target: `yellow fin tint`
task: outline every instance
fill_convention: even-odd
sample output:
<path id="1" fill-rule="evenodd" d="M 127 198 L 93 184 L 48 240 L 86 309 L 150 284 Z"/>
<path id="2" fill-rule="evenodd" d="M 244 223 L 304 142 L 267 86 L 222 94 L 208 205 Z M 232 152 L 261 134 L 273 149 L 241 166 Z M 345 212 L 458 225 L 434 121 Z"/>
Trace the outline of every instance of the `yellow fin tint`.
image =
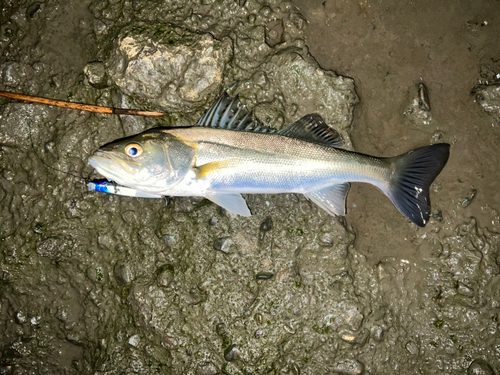
<path id="1" fill-rule="evenodd" d="M 206 177 L 223 169 L 231 168 L 235 168 L 241 165 L 241 159 L 237 158 L 230 158 L 232 159 L 227 159 L 213 162 L 202 165 L 197 167 L 198 171 L 198 178 L 202 179 Z"/>

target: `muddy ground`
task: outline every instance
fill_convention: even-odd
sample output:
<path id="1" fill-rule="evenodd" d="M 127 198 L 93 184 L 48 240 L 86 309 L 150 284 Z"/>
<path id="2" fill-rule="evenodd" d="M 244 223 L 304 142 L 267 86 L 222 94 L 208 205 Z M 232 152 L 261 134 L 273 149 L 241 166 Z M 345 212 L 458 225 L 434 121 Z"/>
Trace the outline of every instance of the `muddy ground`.
<path id="1" fill-rule="evenodd" d="M 500 374 L 500 196 L 498 189 L 500 106 L 500 1 L 413 2 L 283 1 L 196 1 L 86 0 L 22 1 L 11 0 L 0 3 L 0 89 L 92 104 L 160 110 L 169 114 L 161 120 L 92 114 L 0 99 L 0 374 L 334 374 Z M 193 124 L 216 96 L 237 80 L 239 93 L 261 122 L 278 129 L 311 112 L 318 112 L 347 139 L 347 148 L 378 156 L 393 156 L 430 143 L 452 143 L 450 161 L 431 188 L 433 217 L 425 228 L 418 228 L 400 215 L 385 196 L 373 186 L 352 184 L 345 218 L 333 218 L 299 195 L 246 196 L 253 217 L 236 217 L 201 199 L 138 199 L 87 192 L 85 178 L 99 178 L 87 163 L 88 156 L 105 143 L 152 127 Z M 421 82 L 428 91 L 428 103 L 418 95 Z"/>

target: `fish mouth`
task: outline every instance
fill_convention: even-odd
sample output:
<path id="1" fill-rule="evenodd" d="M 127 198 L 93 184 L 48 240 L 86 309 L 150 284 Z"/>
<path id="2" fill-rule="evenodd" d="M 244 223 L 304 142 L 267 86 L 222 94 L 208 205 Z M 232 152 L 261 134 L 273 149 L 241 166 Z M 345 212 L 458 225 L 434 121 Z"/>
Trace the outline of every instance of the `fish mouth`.
<path id="1" fill-rule="evenodd" d="M 88 158 L 89 164 L 100 174 L 105 177 L 109 180 L 115 181 L 120 184 L 126 185 L 126 181 L 122 178 L 135 174 L 132 168 L 125 162 L 121 159 L 107 152 L 100 151 L 96 151 L 93 155 Z"/>

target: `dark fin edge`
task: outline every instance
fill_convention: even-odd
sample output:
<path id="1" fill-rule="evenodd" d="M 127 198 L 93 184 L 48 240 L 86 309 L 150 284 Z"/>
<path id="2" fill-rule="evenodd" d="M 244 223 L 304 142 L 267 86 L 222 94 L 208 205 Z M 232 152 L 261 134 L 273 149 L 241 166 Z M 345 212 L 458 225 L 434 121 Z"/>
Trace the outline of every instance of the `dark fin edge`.
<path id="1" fill-rule="evenodd" d="M 386 194 L 400 212 L 411 221 L 418 226 L 423 227 L 428 223 L 431 212 L 429 189 L 430 185 L 443 169 L 449 157 L 449 144 L 441 143 L 420 148 L 400 156 L 386 159 L 395 164 L 395 172 L 387 190 Z"/>

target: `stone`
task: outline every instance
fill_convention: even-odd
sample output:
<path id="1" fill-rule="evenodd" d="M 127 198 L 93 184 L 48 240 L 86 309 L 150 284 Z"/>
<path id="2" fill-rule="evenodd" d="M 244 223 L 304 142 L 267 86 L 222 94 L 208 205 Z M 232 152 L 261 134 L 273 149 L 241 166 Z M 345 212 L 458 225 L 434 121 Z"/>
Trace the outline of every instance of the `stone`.
<path id="1" fill-rule="evenodd" d="M 113 51 L 108 59 L 109 73 L 111 77 L 124 93 L 141 99 L 161 110 L 169 112 L 191 112 L 209 104 L 216 99 L 221 90 L 226 66 L 232 54 L 232 44 L 229 38 L 218 40 L 208 33 L 195 33 L 167 24 L 146 24 L 140 23 L 123 28 L 117 37 Z"/>

